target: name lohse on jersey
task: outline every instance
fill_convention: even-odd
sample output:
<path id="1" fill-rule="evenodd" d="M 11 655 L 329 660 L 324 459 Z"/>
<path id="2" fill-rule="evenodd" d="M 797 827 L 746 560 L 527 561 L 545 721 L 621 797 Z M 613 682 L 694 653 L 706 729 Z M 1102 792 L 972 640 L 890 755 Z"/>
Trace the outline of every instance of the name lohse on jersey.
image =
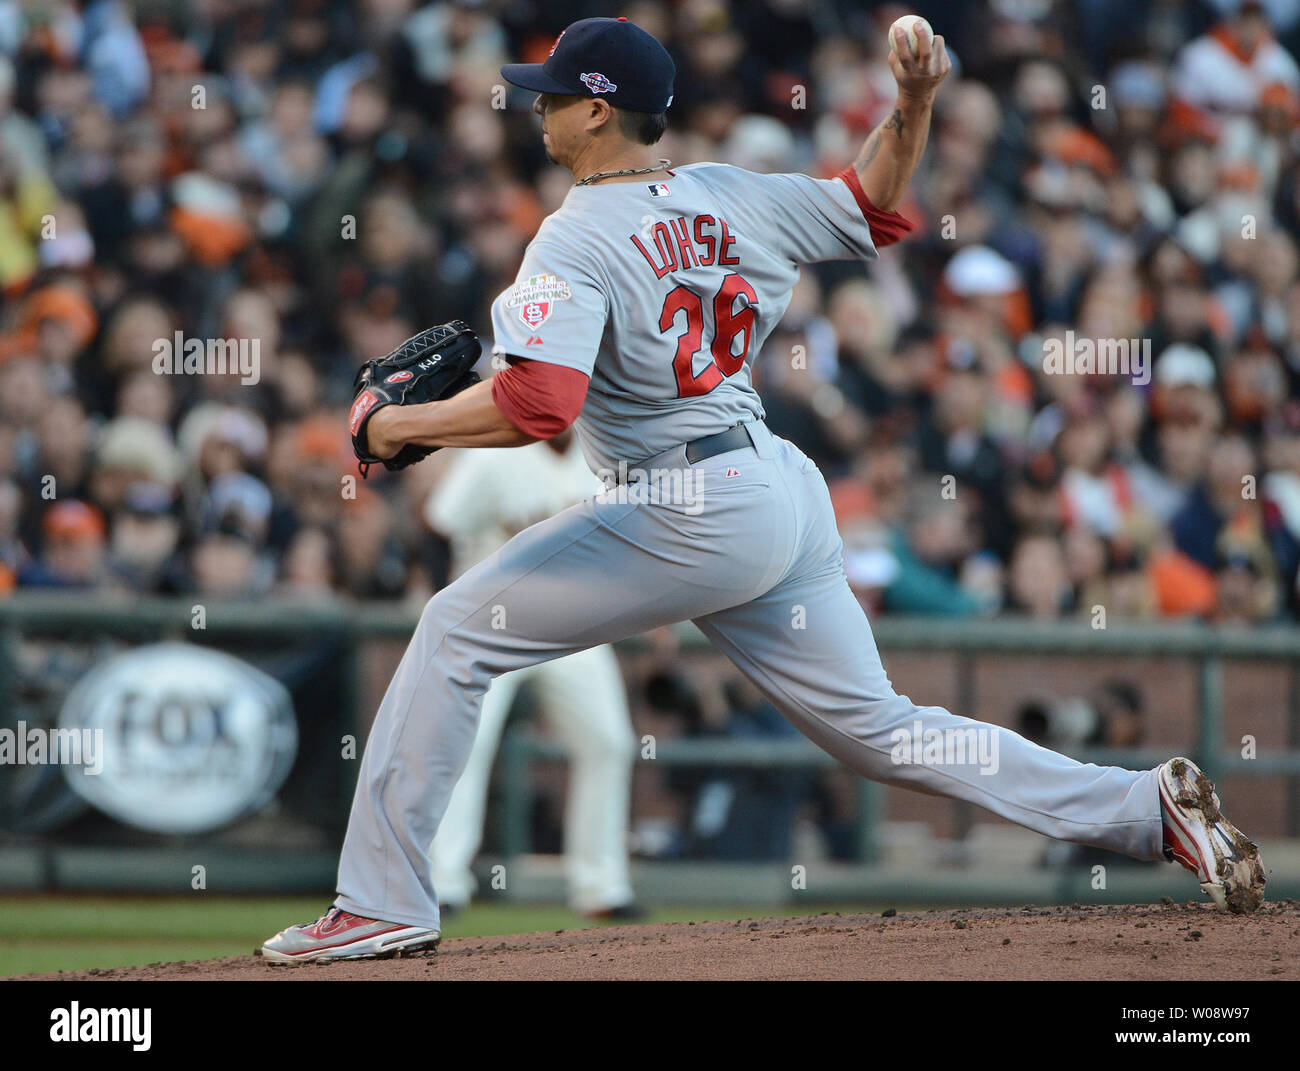
<path id="1" fill-rule="evenodd" d="M 516 282 L 493 305 L 494 352 L 574 368 L 590 377 L 587 399 L 574 427 L 589 467 L 598 474 L 637 463 L 678 445 L 763 416 L 763 408 L 751 380 L 752 363 L 789 304 L 801 263 L 877 256 L 863 208 L 843 178 L 825 180 L 797 174 L 759 174 L 728 165 L 705 163 L 673 169 L 666 180 L 573 187 L 559 209 L 544 221 L 526 251 Z"/>

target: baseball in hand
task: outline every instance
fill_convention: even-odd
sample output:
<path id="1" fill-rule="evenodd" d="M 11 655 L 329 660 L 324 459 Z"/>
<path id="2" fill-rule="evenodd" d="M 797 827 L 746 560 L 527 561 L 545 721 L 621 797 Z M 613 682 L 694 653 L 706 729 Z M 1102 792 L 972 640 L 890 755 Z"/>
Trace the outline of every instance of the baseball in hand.
<path id="1" fill-rule="evenodd" d="M 934 31 L 926 19 L 917 15 L 905 15 L 896 20 L 887 32 L 891 50 L 898 51 L 898 44 L 894 32 L 899 29 L 904 30 L 913 56 L 918 55 L 919 45 L 919 40 L 922 35 L 931 42 L 934 38 Z"/>

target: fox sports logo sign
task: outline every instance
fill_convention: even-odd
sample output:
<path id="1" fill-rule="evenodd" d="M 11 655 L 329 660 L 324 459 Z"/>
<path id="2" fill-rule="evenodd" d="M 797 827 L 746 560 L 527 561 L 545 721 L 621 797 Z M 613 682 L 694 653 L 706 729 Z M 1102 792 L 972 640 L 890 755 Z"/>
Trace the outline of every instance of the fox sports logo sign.
<path id="1" fill-rule="evenodd" d="M 287 776 L 296 755 L 297 731 L 290 695 L 279 682 L 239 659 L 217 651 L 179 643 L 164 643 L 141 648 L 109 659 L 87 674 L 69 695 L 60 715 L 60 728 L 103 730 L 103 768 L 98 776 L 86 776 L 79 766 L 62 767 L 73 788 L 88 802 L 123 823 L 152 832 L 175 834 L 204 832 L 222 827 L 268 804 Z"/>

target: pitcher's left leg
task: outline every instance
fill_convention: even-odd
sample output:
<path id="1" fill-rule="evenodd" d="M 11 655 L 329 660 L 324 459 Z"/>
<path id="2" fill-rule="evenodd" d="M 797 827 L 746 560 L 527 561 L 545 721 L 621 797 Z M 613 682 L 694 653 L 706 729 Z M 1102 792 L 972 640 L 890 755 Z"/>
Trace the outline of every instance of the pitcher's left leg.
<path id="1" fill-rule="evenodd" d="M 686 507 L 648 502 L 642 495 L 603 494 L 525 530 L 430 600 L 382 701 L 365 748 L 339 866 L 337 906 L 352 916 L 437 930 L 439 919 L 427 852 L 472 747 L 483 695 L 493 677 L 745 601 L 767 588 L 789 557 L 790 524 L 757 522 L 771 500 L 767 466 L 754 461 L 748 481 L 736 480 L 711 493 L 710 509 L 688 514 Z M 725 536 L 737 531 L 750 533 L 746 555 L 732 553 Z"/>

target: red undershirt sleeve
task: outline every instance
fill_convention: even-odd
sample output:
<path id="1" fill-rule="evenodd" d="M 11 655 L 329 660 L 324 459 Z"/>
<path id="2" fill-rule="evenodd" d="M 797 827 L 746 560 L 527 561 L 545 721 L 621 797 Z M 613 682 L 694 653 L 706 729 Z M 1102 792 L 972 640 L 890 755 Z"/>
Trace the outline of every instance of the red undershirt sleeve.
<path id="1" fill-rule="evenodd" d="M 549 439 L 569 427 L 581 412 L 589 384 L 589 377 L 580 371 L 557 364 L 508 356 L 510 366 L 492 378 L 492 395 L 494 403 L 507 419 L 522 432 L 539 439 Z"/>
<path id="2" fill-rule="evenodd" d="M 893 244 L 898 241 L 913 229 L 913 224 L 896 211 L 883 211 L 875 206 L 864 193 L 858 174 L 851 164 L 837 175 L 849 188 L 868 223 L 873 243 L 878 249 Z"/>

